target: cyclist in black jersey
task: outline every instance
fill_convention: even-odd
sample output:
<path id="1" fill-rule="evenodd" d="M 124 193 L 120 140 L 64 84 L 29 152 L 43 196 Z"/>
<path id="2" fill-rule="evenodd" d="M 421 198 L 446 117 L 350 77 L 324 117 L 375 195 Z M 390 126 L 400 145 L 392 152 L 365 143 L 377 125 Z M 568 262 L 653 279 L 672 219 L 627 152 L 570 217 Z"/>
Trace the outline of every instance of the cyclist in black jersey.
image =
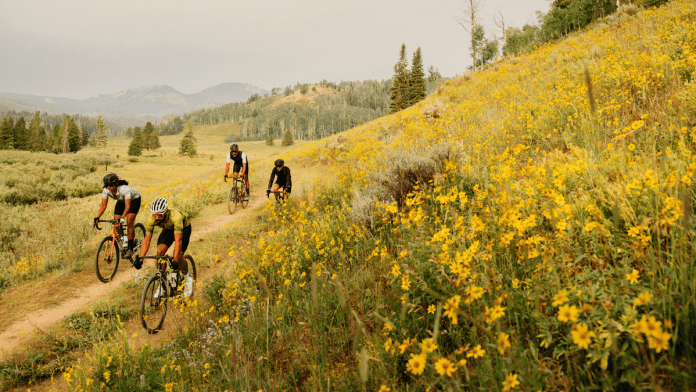
<path id="1" fill-rule="evenodd" d="M 232 144 L 230 147 L 230 151 L 227 155 L 227 159 L 225 169 L 225 173 L 224 177 L 228 179 L 228 175 L 230 167 L 230 162 L 234 160 L 233 173 L 233 177 L 238 177 L 241 170 L 245 183 L 246 187 L 246 191 L 245 200 L 249 200 L 249 192 L 250 184 L 248 176 L 249 167 L 247 157 L 244 152 L 240 151 L 237 144 Z"/>
<path id="2" fill-rule="evenodd" d="M 268 186 L 267 192 L 267 196 L 269 196 L 272 188 L 272 191 L 277 191 L 281 187 L 283 187 L 286 193 L 288 198 L 291 192 L 292 184 L 290 168 L 285 166 L 284 165 L 284 159 L 277 159 L 274 163 L 275 166 L 272 170 Z M 275 195 L 276 199 L 278 198 L 277 192 Z M 275 178 L 275 184 L 273 183 Z"/>

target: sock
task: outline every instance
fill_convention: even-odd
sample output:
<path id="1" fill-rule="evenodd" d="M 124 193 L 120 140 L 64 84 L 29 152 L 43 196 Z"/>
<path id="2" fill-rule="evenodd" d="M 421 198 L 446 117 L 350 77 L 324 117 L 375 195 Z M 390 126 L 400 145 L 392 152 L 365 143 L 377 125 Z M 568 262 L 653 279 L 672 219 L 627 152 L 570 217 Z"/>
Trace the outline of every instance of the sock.
<path id="1" fill-rule="evenodd" d="M 133 250 L 134 242 L 134 240 L 132 239 L 128 239 L 128 250 Z"/>
<path id="2" fill-rule="evenodd" d="M 250 189 L 248 188 L 246 188 L 246 191 L 247 197 L 250 193 Z"/>

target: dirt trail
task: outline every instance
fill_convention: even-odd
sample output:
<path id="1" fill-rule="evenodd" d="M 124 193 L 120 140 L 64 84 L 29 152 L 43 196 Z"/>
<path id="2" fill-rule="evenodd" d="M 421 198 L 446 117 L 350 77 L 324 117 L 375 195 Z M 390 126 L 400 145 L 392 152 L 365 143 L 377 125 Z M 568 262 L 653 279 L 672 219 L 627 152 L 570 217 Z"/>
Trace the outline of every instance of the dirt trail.
<path id="1" fill-rule="evenodd" d="M 0 333 L 0 360 L 7 358 L 31 338 L 35 330 L 44 330 L 65 317 L 86 308 L 92 303 L 104 298 L 108 293 L 118 288 L 122 283 L 135 278 L 138 273 L 143 273 L 132 268 L 127 260 L 121 260 L 129 267 L 122 271 L 121 266 L 113 281 L 105 284 L 97 281 L 76 291 L 77 296 L 66 301 L 55 307 L 43 309 L 26 314 L 23 319 L 13 324 Z M 249 204 L 246 209 L 238 209 L 232 214 L 228 213 L 226 203 L 206 208 L 201 215 L 209 217 L 200 219 L 194 219 L 191 240 L 192 245 L 206 235 L 236 220 L 246 219 L 253 215 L 267 200 L 264 189 L 258 186 L 251 196 Z M 148 343 L 155 346 L 170 336 L 172 326 L 178 324 L 175 320 L 177 312 L 173 311 L 168 314 L 164 330 L 155 335 L 148 335 L 136 317 L 126 323 L 126 329 L 129 334 L 137 333 L 139 337 L 132 342 L 137 345 Z M 199 283 L 215 272 L 216 268 L 200 268 L 198 274 Z M 203 291 L 198 287 L 198 296 Z M 218 210 L 220 214 L 209 214 Z"/>

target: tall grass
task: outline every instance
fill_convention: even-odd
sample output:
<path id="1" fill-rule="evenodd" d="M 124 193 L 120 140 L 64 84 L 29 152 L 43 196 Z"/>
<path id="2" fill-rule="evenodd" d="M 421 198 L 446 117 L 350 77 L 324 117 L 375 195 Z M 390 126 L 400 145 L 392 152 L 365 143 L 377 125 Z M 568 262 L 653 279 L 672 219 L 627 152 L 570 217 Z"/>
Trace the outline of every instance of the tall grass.
<path id="1" fill-rule="evenodd" d="M 696 116 L 689 108 L 691 79 L 696 68 L 696 4 L 675 0 L 664 7 L 608 20 L 554 45 L 548 45 L 527 56 L 504 60 L 477 73 L 452 80 L 421 105 L 373 122 L 306 149 L 299 159 L 334 163 L 326 177 L 334 180 L 288 205 L 268 207 L 266 236 L 250 236 L 245 243 L 228 244 L 239 263 L 213 281 L 206 293 L 213 307 L 192 312 L 192 325 L 154 356 L 148 348 L 112 364 L 128 374 L 149 373 L 162 366 L 156 382 L 167 390 L 199 389 L 278 390 L 569 390 L 624 389 L 693 390 L 696 347 L 693 190 Z M 97 350 L 91 361 L 67 372 L 75 391 L 114 387 L 116 383 L 95 384 L 107 359 L 123 347 L 116 341 Z M 436 101 L 442 109 L 437 118 L 425 113 Z M 590 106 L 589 83 L 595 105 Z"/>
<path id="2" fill-rule="evenodd" d="M 48 201 L 63 200 L 70 197 L 84 197 L 101 192 L 100 174 L 96 172 L 98 167 L 114 163 L 114 159 L 108 155 L 88 154 L 53 154 L 41 152 L 34 153 L 3 150 L 0 154 L 0 172 L 2 176 L 0 183 L 0 203 L 4 202 L 10 205 L 25 205 Z"/>

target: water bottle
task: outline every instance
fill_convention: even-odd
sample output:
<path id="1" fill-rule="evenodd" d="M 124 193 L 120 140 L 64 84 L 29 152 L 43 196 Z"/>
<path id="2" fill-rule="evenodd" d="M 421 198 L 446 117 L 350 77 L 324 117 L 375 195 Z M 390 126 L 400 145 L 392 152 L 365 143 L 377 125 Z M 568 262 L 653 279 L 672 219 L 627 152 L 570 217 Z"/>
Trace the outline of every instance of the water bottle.
<path id="1" fill-rule="evenodd" d="M 171 287 L 175 290 L 177 289 L 177 276 L 176 272 L 171 272 L 168 276 L 168 280 Z"/>

